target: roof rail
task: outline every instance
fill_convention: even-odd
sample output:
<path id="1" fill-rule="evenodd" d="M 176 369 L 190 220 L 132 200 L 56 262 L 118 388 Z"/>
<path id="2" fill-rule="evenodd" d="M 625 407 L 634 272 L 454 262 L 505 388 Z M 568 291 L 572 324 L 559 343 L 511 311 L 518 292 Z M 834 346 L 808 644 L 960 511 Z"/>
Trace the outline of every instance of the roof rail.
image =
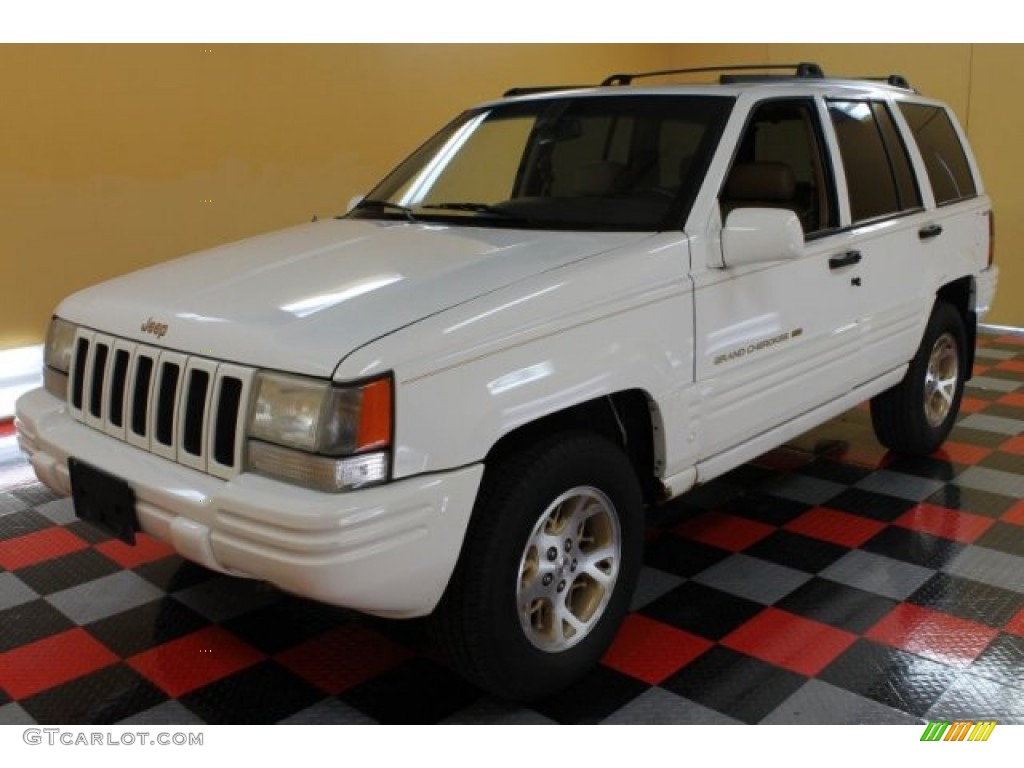
<path id="1" fill-rule="evenodd" d="M 891 74 L 883 76 L 876 76 L 858 77 L 852 79 L 869 81 L 882 82 L 890 86 L 907 90 L 917 93 L 916 89 L 911 86 L 908 79 L 902 75 L 898 74 Z"/>
<path id="2" fill-rule="evenodd" d="M 507 90 L 502 94 L 504 98 L 565 90 L 584 89 L 597 87 L 590 83 L 589 85 L 556 85 L 534 86 L 514 87 Z"/>
<path id="3" fill-rule="evenodd" d="M 665 70 L 637 73 L 619 73 L 611 75 L 602 81 L 601 86 L 630 85 L 634 79 L 677 74 L 687 74 L 713 72 L 729 72 L 767 70 L 792 70 L 794 76 L 800 78 L 813 78 L 818 79 L 826 77 L 820 65 L 810 62 L 800 62 L 795 64 L 728 65 Z"/>

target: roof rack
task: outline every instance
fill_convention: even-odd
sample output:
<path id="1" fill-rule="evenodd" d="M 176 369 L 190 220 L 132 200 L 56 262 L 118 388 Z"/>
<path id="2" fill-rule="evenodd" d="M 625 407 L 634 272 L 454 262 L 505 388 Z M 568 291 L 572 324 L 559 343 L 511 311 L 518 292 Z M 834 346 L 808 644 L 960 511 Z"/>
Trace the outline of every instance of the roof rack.
<path id="1" fill-rule="evenodd" d="M 602 80 L 601 86 L 630 85 L 635 79 L 678 74 L 686 74 L 716 72 L 728 72 L 778 70 L 792 70 L 792 77 L 821 79 L 825 77 L 824 72 L 820 66 L 811 62 L 801 62 L 794 64 L 782 64 L 730 65 L 664 70 L 638 73 L 616 73 Z"/>
<path id="2" fill-rule="evenodd" d="M 514 87 L 507 90 L 503 93 L 503 97 L 508 98 L 512 97 L 565 90 L 582 89 L 594 88 L 596 86 L 592 84 L 586 85 L 556 85 L 536 86 Z"/>
<path id="3" fill-rule="evenodd" d="M 917 92 L 910 84 L 907 78 L 902 75 L 896 73 L 883 76 L 876 76 L 858 77 L 853 79 L 859 80 L 881 82 L 891 86 L 915 92 Z"/>

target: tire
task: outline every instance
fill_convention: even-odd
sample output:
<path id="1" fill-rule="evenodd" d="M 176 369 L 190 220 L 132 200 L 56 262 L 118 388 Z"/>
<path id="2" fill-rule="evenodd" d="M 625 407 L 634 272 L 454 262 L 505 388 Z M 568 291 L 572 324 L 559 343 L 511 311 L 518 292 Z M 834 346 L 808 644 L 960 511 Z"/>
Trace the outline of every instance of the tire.
<path id="1" fill-rule="evenodd" d="M 943 443 L 954 425 L 959 409 L 966 377 L 967 344 L 963 318 L 959 311 L 951 305 L 940 301 L 934 307 L 919 348 L 902 382 L 871 399 L 872 424 L 878 440 L 891 450 L 914 455 L 930 455 Z"/>
<path id="2" fill-rule="evenodd" d="M 643 534 L 641 490 L 629 460 L 615 444 L 591 433 L 567 433 L 549 439 L 488 469 L 455 573 L 432 619 L 433 635 L 458 672 L 482 688 L 504 698 L 527 701 L 553 694 L 575 681 L 596 665 L 610 644 L 629 605 L 641 563 Z"/>

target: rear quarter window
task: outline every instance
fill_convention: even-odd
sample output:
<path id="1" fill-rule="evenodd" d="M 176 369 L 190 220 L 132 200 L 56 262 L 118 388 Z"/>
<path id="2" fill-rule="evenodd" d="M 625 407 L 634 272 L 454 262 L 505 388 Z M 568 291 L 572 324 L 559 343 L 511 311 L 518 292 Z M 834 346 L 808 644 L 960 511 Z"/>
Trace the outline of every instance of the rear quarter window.
<path id="1" fill-rule="evenodd" d="M 947 111 L 941 107 L 903 102 L 898 106 L 910 128 L 922 156 L 937 206 L 976 196 L 977 190 L 966 154 Z"/>

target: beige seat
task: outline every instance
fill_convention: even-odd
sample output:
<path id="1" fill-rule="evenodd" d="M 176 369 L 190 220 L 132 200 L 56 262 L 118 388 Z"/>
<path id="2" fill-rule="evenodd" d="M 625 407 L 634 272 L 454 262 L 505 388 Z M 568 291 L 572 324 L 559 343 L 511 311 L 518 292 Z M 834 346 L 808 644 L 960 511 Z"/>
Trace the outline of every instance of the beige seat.
<path id="1" fill-rule="evenodd" d="M 796 198 L 796 182 L 792 169 L 787 164 L 776 162 L 737 163 L 730 172 L 721 201 L 723 220 L 734 208 L 745 207 L 759 207 L 788 208 L 799 214 Z"/>

